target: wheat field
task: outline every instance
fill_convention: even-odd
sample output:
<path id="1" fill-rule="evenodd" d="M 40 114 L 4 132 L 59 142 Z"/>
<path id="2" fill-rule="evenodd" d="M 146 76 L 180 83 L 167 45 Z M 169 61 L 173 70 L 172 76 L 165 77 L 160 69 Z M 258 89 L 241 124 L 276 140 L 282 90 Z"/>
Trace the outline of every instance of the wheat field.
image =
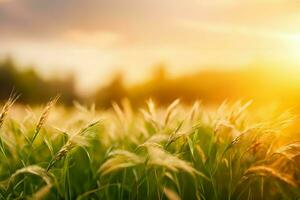
<path id="1" fill-rule="evenodd" d="M 114 103 L 111 110 L 96 110 L 94 105 L 85 107 L 76 102 L 72 108 L 66 108 L 60 105 L 56 96 L 44 106 L 31 108 L 17 104 L 17 96 L 12 96 L 2 107 L 0 118 L 0 199 L 168 199 L 172 200 L 187 199 L 295 199 L 300 197 L 300 143 L 297 139 L 297 117 L 288 111 L 278 113 L 266 108 L 251 108 L 252 101 L 225 102 L 218 107 L 203 105 L 198 100 L 192 105 L 185 105 L 176 100 L 169 107 L 157 106 L 151 99 L 141 108 L 134 107 L 127 99 L 119 105 Z"/>

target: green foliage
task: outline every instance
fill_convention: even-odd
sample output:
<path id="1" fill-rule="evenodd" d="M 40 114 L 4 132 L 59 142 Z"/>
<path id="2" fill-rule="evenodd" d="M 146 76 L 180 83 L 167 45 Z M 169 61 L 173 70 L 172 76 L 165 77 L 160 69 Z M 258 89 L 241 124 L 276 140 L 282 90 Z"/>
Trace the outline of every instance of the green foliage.
<path id="1" fill-rule="evenodd" d="M 271 199 L 294 199 L 300 196 L 299 169 L 300 144 L 286 135 L 294 131 L 289 128 L 295 119 L 286 112 L 277 117 L 257 115 L 256 110 L 248 111 L 247 109 L 251 102 L 230 104 L 224 103 L 218 109 L 205 107 L 197 101 L 192 107 L 181 105 L 177 99 L 168 108 L 158 107 L 152 101 L 148 101 L 148 107 L 134 112 L 128 101 L 123 101 L 121 106 L 114 104 L 112 109 L 104 111 L 96 111 L 94 107 L 86 108 L 76 103 L 76 108 L 66 110 L 62 107 L 55 107 L 52 99 L 44 110 L 34 109 L 25 113 L 23 108 L 14 108 L 4 109 L 3 125 L 0 131 L 1 143 L 0 162 L 0 199 L 128 199 Z"/>

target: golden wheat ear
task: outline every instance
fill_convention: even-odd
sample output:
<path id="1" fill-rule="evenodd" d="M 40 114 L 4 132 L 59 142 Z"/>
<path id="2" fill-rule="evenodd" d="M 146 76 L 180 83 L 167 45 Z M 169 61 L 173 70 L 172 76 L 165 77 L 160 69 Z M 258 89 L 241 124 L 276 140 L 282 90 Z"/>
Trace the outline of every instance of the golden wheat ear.
<path id="1" fill-rule="evenodd" d="M 299 188 L 299 181 L 289 174 L 283 173 L 278 170 L 268 166 L 260 165 L 262 166 L 255 166 L 251 167 L 245 171 L 245 177 L 249 177 L 251 175 L 255 176 L 268 177 L 272 177 L 289 185 L 296 188 Z"/>
<path id="2" fill-rule="evenodd" d="M 56 163 L 58 161 L 65 157 L 71 150 L 78 146 L 87 146 L 88 144 L 84 135 L 89 129 L 97 125 L 101 121 L 97 121 L 90 124 L 89 124 L 83 128 L 77 133 L 70 138 L 68 140 L 65 145 L 62 146 L 62 147 L 52 160 L 49 163 L 47 167 L 46 171 L 49 171 Z"/>
<path id="3" fill-rule="evenodd" d="M 165 114 L 164 125 L 167 126 L 171 116 L 173 112 L 180 102 L 180 99 L 177 99 L 173 101 L 168 107 Z"/>
<path id="4" fill-rule="evenodd" d="M 4 105 L 0 114 L 0 128 L 2 127 L 9 110 L 10 110 L 13 105 L 17 100 L 20 96 L 20 94 L 18 94 L 12 91 L 12 93 L 11 93 L 9 98 Z"/>
<path id="5" fill-rule="evenodd" d="M 35 132 L 31 142 L 32 145 L 34 141 L 38 135 L 40 131 L 47 119 L 51 109 L 56 103 L 60 97 L 60 95 L 58 95 L 56 96 L 49 101 L 44 109 L 44 110 L 39 120 L 35 129 Z"/>

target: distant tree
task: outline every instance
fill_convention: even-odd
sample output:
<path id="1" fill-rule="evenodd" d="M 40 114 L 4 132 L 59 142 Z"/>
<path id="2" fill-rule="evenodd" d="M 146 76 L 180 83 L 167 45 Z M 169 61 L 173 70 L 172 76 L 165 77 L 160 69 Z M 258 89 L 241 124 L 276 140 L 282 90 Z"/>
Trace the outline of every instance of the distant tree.
<path id="1" fill-rule="evenodd" d="M 17 92 L 21 94 L 19 101 L 24 103 L 35 104 L 43 103 L 48 100 L 52 97 L 58 94 L 61 94 L 61 102 L 70 105 L 74 99 L 78 99 L 78 95 L 76 94 L 74 76 L 70 76 L 69 78 L 65 79 L 55 79 L 45 80 L 38 75 L 33 69 L 33 67 L 30 67 L 24 70 L 20 71 L 15 63 L 11 57 L 8 57 L 1 61 L 0 62 L 0 101 L 6 100 L 10 94 L 13 89 Z"/>
<path id="2" fill-rule="evenodd" d="M 17 70 L 16 72 L 15 64 L 11 58 L 12 57 L 8 57 L 1 61 L 0 62 L 0 100 L 3 99 L 5 99 L 10 93 L 12 89 L 13 87 L 14 89 L 14 84 L 17 80 L 18 77 L 14 75 L 17 75 Z"/>
<path id="3" fill-rule="evenodd" d="M 163 81 L 167 79 L 167 72 L 165 64 L 161 63 L 159 64 L 158 64 L 154 66 L 153 75 L 153 81 Z"/>
<path id="4" fill-rule="evenodd" d="M 99 89 L 96 93 L 95 98 L 97 105 L 105 108 L 110 107 L 112 102 L 116 102 L 119 103 L 123 98 L 127 96 L 127 91 L 123 83 L 123 75 L 121 72 L 117 72 L 113 77 L 110 83 L 107 85 Z"/>

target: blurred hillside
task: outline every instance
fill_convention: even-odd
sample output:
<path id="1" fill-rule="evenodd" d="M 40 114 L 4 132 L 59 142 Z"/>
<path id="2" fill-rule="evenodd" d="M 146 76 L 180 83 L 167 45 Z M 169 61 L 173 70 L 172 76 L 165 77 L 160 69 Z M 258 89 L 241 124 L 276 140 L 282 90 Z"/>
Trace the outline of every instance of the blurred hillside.
<path id="1" fill-rule="evenodd" d="M 194 74 L 173 78 L 169 77 L 163 66 L 156 67 L 153 74 L 152 78 L 134 86 L 127 87 L 121 73 L 115 75 L 112 79 L 110 83 L 99 88 L 95 94 L 87 98 L 76 92 L 74 76 L 64 80 L 55 78 L 48 80 L 42 79 L 35 71 L 31 69 L 20 71 L 12 59 L 8 58 L 0 62 L 0 100 L 6 100 L 13 89 L 22 94 L 19 102 L 30 104 L 36 104 L 43 103 L 57 94 L 61 94 L 61 101 L 67 105 L 71 105 L 74 100 L 86 102 L 95 102 L 97 106 L 106 108 L 111 106 L 112 101 L 120 102 L 124 98 L 128 98 L 134 105 L 142 104 L 150 97 L 154 99 L 157 103 L 166 104 L 177 98 L 188 103 L 200 98 L 205 103 L 212 104 L 221 102 L 225 100 L 249 99 L 253 99 L 258 103 L 263 103 L 276 101 L 291 106 L 298 104 L 300 97 L 300 80 L 298 75 L 286 71 L 278 70 L 274 68 L 265 68 L 258 65 L 241 68 L 238 70 L 207 70 Z"/>

